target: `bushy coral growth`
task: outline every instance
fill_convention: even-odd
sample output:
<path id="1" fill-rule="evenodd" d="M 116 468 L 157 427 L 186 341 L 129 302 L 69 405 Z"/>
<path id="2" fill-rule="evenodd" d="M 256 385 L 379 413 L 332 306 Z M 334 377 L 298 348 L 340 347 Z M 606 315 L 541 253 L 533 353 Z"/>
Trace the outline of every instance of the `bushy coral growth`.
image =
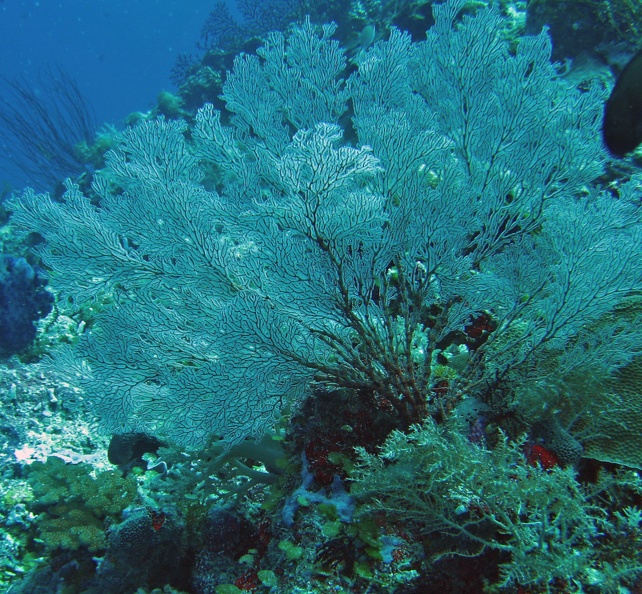
<path id="1" fill-rule="evenodd" d="M 60 549 L 73 550 L 83 547 L 95 552 L 106 549 L 105 522 L 108 517 L 113 521 L 119 519 L 123 510 L 133 502 L 137 494 L 136 482 L 133 477 L 121 478 L 119 471 L 102 471 L 93 476 L 91 467 L 85 464 L 68 464 L 56 457 L 49 457 L 45 463 L 35 462 L 29 468 L 28 482 L 32 489 L 34 498 L 31 506 L 39 515 L 36 525 L 38 537 L 46 547 L 52 550 Z"/>
<path id="2" fill-rule="evenodd" d="M 360 462 L 352 474 L 354 481 L 352 493 L 366 499 L 365 514 L 384 514 L 386 518 L 400 521 L 417 535 L 431 535 L 428 553 L 432 560 L 451 555 L 478 555 L 491 548 L 505 555 L 496 587 L 537 585 L 544 586 L 557 582 L 615 584 L 619 576 L 630 582 L 642 574 L 642 559 L 636 550 L 603 542 L 604 533 L 617 533 L 625 517 L 632 518 L 631 527 L 636 539 L 642 537 L 639 508 L 620 511 L 614 520 L 608 518 L 612 511 L 606 497 L 628 489 L 629 495 L 642 492 L 642 481 L 633 471 L 617 477 L 603 475 L 595 485 L 582 485 L 577 481 L 575 469 L 543 464 L 541 458 L 533 458 L 525 451 L 523 442 L 501 439 L 492 450 L 473 443 L 452 425 L 438 426 L 431 420 L 407 433 L 393 431 L 379 453 L 374 455 L 360 449 Z M 628 570 L 617 572 L 603 566 L 609 557 Z"/>

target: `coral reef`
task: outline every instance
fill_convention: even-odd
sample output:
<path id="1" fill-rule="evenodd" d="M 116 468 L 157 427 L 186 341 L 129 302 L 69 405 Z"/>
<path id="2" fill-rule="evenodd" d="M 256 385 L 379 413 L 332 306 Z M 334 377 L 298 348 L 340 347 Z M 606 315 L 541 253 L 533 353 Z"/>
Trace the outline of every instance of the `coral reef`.
<path id="1" fill-rule="evenodd" d="M 63 342 L 46 365 L 7 360 L 0 371 L 0 387 L 7 396 L 1 413 L 0 584 L 11 592 L 257 594 L 277 593 L 425 594 L 578 592 L 616 594 L 642 587 L 642 482 L 640 478 L 640 304 L 640 175 L 606 184 L 598 129 L 603 97 L 598 85 L 573 86 L 550 61 L 551 42 L 545 33 L 520 37 L 522 4 L 449 1 L 428 12 L 429 2 L 319 3 L 318 12 L 346 16 L 339 26 L 304 23 L 257 39 L 306 4 L 296 0 L 262 23 L 255 20 L 282 2 L 264 2 L 242 27 L 223 12 L 211 16 L 204 32 L 204 57 L 183 64 L 187 79 L 176 95 L 163 92 L 151 112 L 131 114 L 128 129 L 82 149 L 98 170 L 92 180 L 67 181 L 64 202 L 31 192 L 9 201 L 12 228 L 45 236 L 36 252 L 50 268 L 62 314 L 43 330 L 42 351 Z M 594 1 L 583 16 L 593 32 L 603 18 L 621 24 L 632 4 Z M 19 274 L 45 288 L 36 271 L 13 259 Z M 541 0 L 529 4 L 530 27 L 540 10 L 560 12 Z M 386 29 L 391 22 L 405 23 L 410 33 Z M 107 436 L 90 423 L 100 413 Z"/>

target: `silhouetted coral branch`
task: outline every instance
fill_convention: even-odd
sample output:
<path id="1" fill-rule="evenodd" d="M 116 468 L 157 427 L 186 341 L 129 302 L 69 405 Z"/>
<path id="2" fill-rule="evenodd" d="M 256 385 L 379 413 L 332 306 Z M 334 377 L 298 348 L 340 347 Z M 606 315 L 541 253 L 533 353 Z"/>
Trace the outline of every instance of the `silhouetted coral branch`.
<path id="1" fill-rule="evenodd" d="M 21 180 L 40 189 L 50 189 L 66 177 L 79 175 L 85 169 L 76 147 L 83 142 L 89 144 L 93 141 L 96 128 L 95 116 L 91 107 L 80 91 L 75 81 L 60 67 L 50 69 L 39 75 L 38 84 L 30 84 L 24 77 L 4 81 L 6 92 L 0 99 L 0 124 L 5 140 L 4 152 L 5 170 L 12 164 L 11 170 Z"/>

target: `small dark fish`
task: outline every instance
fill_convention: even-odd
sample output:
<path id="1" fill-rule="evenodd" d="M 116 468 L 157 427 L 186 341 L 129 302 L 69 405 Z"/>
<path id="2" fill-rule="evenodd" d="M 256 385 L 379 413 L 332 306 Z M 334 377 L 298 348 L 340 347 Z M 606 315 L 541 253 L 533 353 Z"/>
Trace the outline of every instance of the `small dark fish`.
<path id="1" fill-rule="evenodd" d="M 627 64 L 620 74 L 605 106 L 602 129 L 603 140 L 606 147 L 613 156 L 622 157 L 635 149 L 642 141 L 642 49 Z"/>

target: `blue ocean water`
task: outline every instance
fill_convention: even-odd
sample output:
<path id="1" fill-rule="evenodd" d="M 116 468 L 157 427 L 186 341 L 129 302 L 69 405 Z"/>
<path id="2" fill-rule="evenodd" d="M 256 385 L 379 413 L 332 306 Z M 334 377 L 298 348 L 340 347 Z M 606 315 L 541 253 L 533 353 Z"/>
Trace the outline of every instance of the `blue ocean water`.
<path id="1" fill-rule="evenodd" d="M 104 123 L 117 124 L 132 111 L 145 111 L 152 106 L 158 93 L 172 88 L 169 75 L 178 54 L 193 52 L 203 23 L 215 3 L 211 0 L 82 0 L 49 1 L 6 0 L 0 3 L 0 80 L 21 78 L 37 89 L 40 73 L 52 66 L 59 66 L 73 78 L 95 112 L 98 125 Z M 15 182 L 16 176 L 10 170 L 0 172 L 0 182 Z"/>

